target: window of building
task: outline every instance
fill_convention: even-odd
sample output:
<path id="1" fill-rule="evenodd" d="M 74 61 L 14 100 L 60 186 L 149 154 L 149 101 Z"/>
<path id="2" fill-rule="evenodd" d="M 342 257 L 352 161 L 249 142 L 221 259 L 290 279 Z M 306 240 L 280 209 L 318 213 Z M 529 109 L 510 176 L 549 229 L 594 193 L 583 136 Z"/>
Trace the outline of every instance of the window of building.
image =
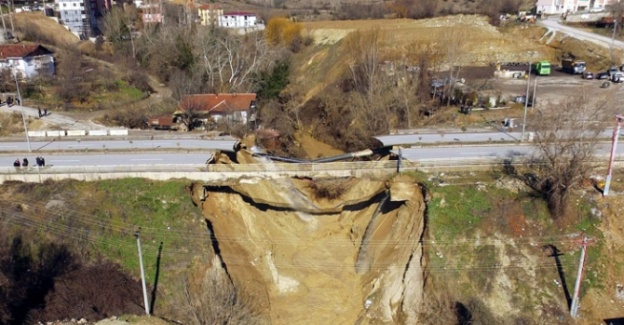
<path id="1" fill-rule="evenodd" d="M 65 3 L 63 3 L 63 7 L 66 7 L 68 5 Z"/>

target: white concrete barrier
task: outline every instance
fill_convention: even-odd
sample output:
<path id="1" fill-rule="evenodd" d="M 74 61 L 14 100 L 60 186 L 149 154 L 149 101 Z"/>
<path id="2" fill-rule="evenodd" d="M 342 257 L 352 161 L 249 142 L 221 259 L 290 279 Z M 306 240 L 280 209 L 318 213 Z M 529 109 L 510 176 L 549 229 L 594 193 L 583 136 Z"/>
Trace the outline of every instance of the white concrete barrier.
<path id="1" fill-rule="evenodd" d="M 89 136 L 104 136 L 108 135 L 108 130 L 89 130 L 88 133 Z"/>
<path id="2" fill-rule="evenodd" d="M 55 130 L 51 131 L 46 131 L 46 135 L 49 137 L 62 137 L 66 135 L 66 134 L 64 130 Z"/>
<path id="3" fill-rule="evenodd" d="M 45 137 L 46 135 L 46 131 L 28 131 L 28 136 L 31 137 Z"/>
<path id="4" fill-rule="evenodd" d="M 110 129 L 109 131 L 109 135 L 114 136 L 124 136 L 128 135 L 128 130 L 126 129 Z"/>
<path id="5" fill-rule="evenodd" d="M 84 130 L 67 130 L 67 136 L 84 136 L 86 135 L 86 131 Z"/>

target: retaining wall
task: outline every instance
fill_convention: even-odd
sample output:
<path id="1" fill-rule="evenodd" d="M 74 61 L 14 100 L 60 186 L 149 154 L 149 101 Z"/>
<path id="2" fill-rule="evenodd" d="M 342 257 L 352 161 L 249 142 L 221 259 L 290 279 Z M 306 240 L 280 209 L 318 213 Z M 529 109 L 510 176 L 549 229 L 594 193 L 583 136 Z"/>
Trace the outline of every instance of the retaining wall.
<path id="1" fill-rule="evenodd" d="M 206 182 L 222 181 L 230 179 L 251 178 L 259 177 L 274 179 L 292 177 L 308 177 L 312 178 L 333 177 L 386 177 L 396 173 L 399 169 L 397 161 L 378 161 L 374 162 L 342 162 L 311 164 L 290 164 L 280 163 L 229 165 L 177 165 L 173 166 L 159 165 L 105 166 L 89 166 L 73 167 L 69 166 L 23 167 L 0 167 L 0 184 L 9 181 L 34 182 L 42 182 L 48 180 L 58 181 L 66 179 L 73 179 L 85 181 L 93 181 L 128 178 L 143 178 L 163 181 L 171 179 L 187 179 Z M 519 161 L 514 162 L 497 159 L 480 159 L 466 160 L 438 159 L 440 160 L 401 161 L 400 171 L 447 172 L 486 171 L 505 166 L 521 166 L 526 164 Z M 606 168 L 607 160 L 595 162 L 596 166 Z M 615 161 L 615 167 L 624 166 L 624 160 Z"/>
<path id="2" fill-rule="evenodd" d="M 128 129 L 106 129 L 104 130 L 58 130 L 36 131 L 28 131 L 28 137 L 62 137 L 85 136 L 128 136 Z"/>

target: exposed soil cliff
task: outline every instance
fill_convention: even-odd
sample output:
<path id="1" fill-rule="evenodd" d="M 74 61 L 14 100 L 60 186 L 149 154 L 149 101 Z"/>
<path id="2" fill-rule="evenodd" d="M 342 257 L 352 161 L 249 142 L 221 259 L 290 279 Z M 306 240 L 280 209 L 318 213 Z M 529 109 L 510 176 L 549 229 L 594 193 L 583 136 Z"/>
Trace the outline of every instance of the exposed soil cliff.
<path id="1" fill-rule="evenodd" d="M 411 177 L 399 176 L 391 180 L 351 179 L 317 180 L 301 179 L 266 180 L 262 179 L 241 180 L 228 185 L 206 186 L 205 193 L 200 184 L 196 185 L 195 199 L 201 207 L 215 237 L 214 246 L 229 274 L 236 284 L 259 301 L 268 319 L 274 324 L 351 324 L 416 323 L 423 292 L 423 249 L 420 243 L 425 224 L 424 214 L 425 206 L 422 189 Z"/>

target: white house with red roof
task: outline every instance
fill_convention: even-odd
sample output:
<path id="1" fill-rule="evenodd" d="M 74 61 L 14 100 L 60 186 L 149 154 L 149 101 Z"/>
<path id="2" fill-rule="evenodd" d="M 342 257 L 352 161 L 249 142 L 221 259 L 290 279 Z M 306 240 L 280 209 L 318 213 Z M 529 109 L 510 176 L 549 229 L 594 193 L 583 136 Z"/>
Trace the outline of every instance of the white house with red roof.
<path id="1" fill-rule="evenodd" d="M 226 28 L 250 28 L 255 26 L 257 18 L 255 13 L 240 11 L 234 11 L 230 12 L 225 12 L 219 16 L 219 26 Z"/>
<path id="2" fill-rule="evenodd" d="M 192 94 L 183 96 L 179 103 L 176 115 L 187 113 L 192 113 L 200 117 L 209 118 L 217 122 L 223 118 L 231 122 L 237 122 L 246 124 L 251 116 L 255 113 L 256 105 L 256 93 L 222 93 L 220 94 Z"/>
<path id="3" fill-rule="evenodd" d="M 0 44 L 0 70 L 8 69 L 12 71 L 13 75 L 23 78 L 30 78 L 40 74 L 54 75 L 55 70 L 53 53 L 49 50 L 39 44 L 31 43 L 20 43 L 16 44 Z"/>

